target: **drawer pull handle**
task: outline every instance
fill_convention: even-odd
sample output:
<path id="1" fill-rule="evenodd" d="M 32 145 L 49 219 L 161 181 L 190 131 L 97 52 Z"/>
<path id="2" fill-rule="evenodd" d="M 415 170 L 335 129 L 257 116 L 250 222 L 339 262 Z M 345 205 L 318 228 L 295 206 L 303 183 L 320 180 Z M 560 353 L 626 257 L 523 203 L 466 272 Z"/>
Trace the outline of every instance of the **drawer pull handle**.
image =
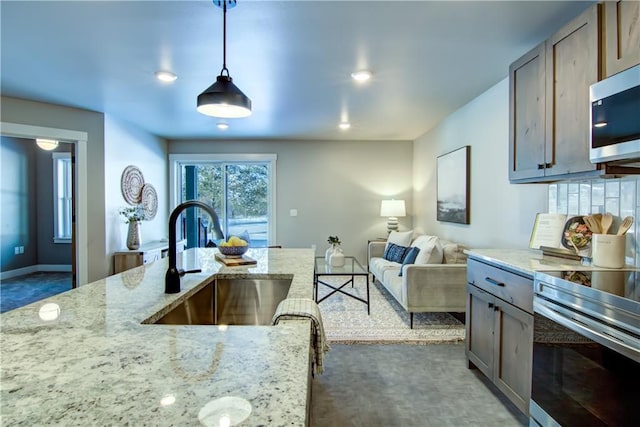
<path id="1" fill-rule="evenodd" d="M 489 277 L 485 277 L 485 281 L 495 286 L 503 287 L 506 285 L 502 282 L 499 282 L 494 279 L 493 279 Z"/>

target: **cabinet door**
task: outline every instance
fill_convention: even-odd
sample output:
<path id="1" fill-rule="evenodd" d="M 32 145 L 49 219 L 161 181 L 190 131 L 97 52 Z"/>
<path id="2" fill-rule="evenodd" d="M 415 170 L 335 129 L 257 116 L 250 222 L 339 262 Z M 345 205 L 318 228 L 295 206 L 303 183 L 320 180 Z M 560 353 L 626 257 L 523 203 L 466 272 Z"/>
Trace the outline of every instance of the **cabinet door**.
<path id="1" fill-rule="evenodd" d="M 609 1 L 605 3 L 605 32 L 604 30 L 605 41 L 606 77 L 610 76 L 640 63 L 640 2 L 636 0 L 628 0 L 626 1 Z"/>
<path id="2" fill-rule="evenodd" d="M 494 383 L 523 412 L 528 415 L 531 384 L 533 329 L 533 316 L 503 301 L 496 300 L 496 322 L 495 331 L 496 343 L 494 369 Z"/>
<path id="3" fill-rule="evenodd" d="M 546 53 L 546 125 L 545 176 L 561 175 L 570 173 L 591 171 L 598 168 L 589 161 L 589 86 L 599 80 L 600 74 L 599 44 L 600 18 L 600 4 L 596 4 L 580 15 L 547 40 Z"/>
<path id="4" fill-rule="evenodd" d="M 494 352 L 495 345 L 494 342 L 494 298 L 488 293 L 479 289 L 472 285 L 468 284 L 467 289 L 466 326 L 466 351 L 468 360 L 474 364 L 484 375 L 491 379 L 493 378 Z"/>
<path id="5" fill-rule="evenodd" d="M 509 131 L 510 135 L 509 156 L 509 179 L 514 180 L 544 176 L 545 151 L 545 44 L 542 43 L 512 64 L 509 69 L 510 99 L 510 110 Z"/>

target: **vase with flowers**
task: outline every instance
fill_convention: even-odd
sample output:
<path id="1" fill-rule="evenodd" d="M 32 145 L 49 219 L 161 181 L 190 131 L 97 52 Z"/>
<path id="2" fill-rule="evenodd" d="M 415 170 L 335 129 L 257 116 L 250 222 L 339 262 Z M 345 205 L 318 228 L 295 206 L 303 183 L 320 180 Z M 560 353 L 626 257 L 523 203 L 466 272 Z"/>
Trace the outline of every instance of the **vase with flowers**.
<path id="1" fill-rule="evenodd" d="M 129 224 L 127 235 L 126 245 L 128 249 L 133 250 L 137 249 L 141 246 L 140 228 L 140 224 L 144 219 L 144 213 L 140 205 L 136 205 L 134 206 L 130 206 L 124 207 L 119 210 L 119 214 L 125 218 L 125 223 Z"/>
<path id="2" fill-rule="evenodd" d="M 325 253 L 325 263 L 334 267 L 339 267 L 344 265 L 344 255 L 342 250 L 340 247 L 341 242 L 338 236 L 329 236 L 327 241 L 331 244 L 331 248 L 330 246 Z"/>

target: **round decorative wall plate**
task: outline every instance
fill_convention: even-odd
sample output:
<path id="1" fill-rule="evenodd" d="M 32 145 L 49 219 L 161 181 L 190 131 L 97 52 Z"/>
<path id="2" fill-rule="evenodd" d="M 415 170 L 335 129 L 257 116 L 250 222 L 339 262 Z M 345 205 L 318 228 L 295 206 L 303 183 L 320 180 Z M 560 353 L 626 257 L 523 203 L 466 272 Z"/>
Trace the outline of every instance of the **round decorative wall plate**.
<path id="1" fill-rule="evenodd" d="M 149 220 L 153 219 L 156 215 L 158 206 L 157 193 L 155 189 L 151 184 L 148 183 L 143 185 L 141 193 L 141 201 L 143 212 L 144 212 L 145 220 Z"/>
<path id="2" fill-rule="evenodd" d="M 144 178 L 141 171 L 135 166 L 130 165 L 125 168 L 122 174 L 121 181 L 121 188 L 122 194 L 126 202 L 131 205 L 136 205 L 141 203 L 142 199 L 142 194 L 141 190 L 144 185 Z"/>

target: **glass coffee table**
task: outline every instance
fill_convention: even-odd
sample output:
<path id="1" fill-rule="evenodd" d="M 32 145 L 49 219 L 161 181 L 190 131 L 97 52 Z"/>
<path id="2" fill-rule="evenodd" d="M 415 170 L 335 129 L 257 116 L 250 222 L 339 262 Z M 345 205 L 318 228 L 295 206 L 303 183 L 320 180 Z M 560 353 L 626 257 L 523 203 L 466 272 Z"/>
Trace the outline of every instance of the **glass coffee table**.
<path id="1" fill-rule="evenodd" d="M 367 305 L 367 313 L 370 314 L 369 272 L 352 256 L 345 256 L 345 265 L 341 267 L 333 267 L 326 262 L 324 257 L 315 257 L 314 272 L 314 280 L 315 300 L 318 304 L 337 292 L 362 302 Z M 365 277 L 366 283 L 366 299 L 343 290 L 344 287 L 351 284 L 353 288 L 354 279 L 359 276 Z M 340 285 L 335 286 L 320 279 L 328 276 L 349 276 L 348 280 Z M 318 300 L 318 291 L 319 285 L 323 285 L 333 290 Z"/>

